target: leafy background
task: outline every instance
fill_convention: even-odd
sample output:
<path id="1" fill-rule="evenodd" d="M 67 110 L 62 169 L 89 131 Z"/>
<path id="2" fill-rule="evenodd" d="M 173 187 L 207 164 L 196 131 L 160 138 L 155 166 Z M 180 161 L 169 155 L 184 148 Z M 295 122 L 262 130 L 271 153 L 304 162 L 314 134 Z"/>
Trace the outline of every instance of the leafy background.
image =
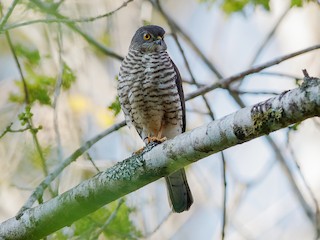
<path id="1" fill-rule="evenodd" d="M 192 41 L 223 76 L 227 77 L 274 58 L 320 43 L 320 33 L 318 25 L 320 19 L 318 1 L 288 0 L 284 1 L 248 0 L 152 1 L 134 0 L 125 5 L 117 1 L 77 1 L 3 0 L 1 4 L 2 17 L 12 8 L 12 13 L 6 21 L 0 19 L 0 118 L 0 221 L 15 215 L 36 186 L 58 165 L 86 141 L 112 125 L 121 122 L 123 118 L 116 95 L 117 76 L 121 57 L 125 56 L 132 36 L 137 28 L 144 23 L 151 23 L 163 26 L 167 31 L 166 40 L 170 54 L 177 65 L 185 82 L 184 86 L 186 95 L 198 87 L 191 81 L 196 80 L 198 85 L 209 84 L 219 79 L 192 46 Z M 227 191 L 225 239 L 312 239 L 316 233 L 313 223 L 306 214 L 306 208 L 297 197 L 297 191 L 292 188 L 292 176 L 308 206 L 314 213 L 319 197 L 319 119 L 313 119 L 269 135 L 273 142 L 264 137 L 225 151 Z M 189 167 L 187 171 L 195 202 L 190 211 L 182 214 L 171 214 L 163 181 L 158 181 L 106 206 L 49 236 L 50 239 L 220 239 L 223 222 L 223 186 L 221 154 L 216 154 Z M 63 171 L 42 197 L 45 201 L 123 159 L 143 145 L 134 130 L 125 127 L 104 138 Z M 248 76 L 231 87 L 245 105 L 251 105 L 297 86 L 301 81 L 302 76 L 301 69 L 306 68 L 311 75 L 319 76 L 319 52 L 315 51 L 297 57 L 257 74 Z M 191 130 L 212 120 L 212 116 L 219 118 L 240 108 L 226 89 L 218 89 L 206 95 L 206 105 L 200 97 L 187 102 L 187 129 Z M 191 70 L 186 65 L 172 34 L 168 16 L 182 29 L 174 28 Z M 159 1 L 162 7 L 163 13 L 156 7 Z M 283 163 L 287 166 L 287 171 L 283 171 Z"/>

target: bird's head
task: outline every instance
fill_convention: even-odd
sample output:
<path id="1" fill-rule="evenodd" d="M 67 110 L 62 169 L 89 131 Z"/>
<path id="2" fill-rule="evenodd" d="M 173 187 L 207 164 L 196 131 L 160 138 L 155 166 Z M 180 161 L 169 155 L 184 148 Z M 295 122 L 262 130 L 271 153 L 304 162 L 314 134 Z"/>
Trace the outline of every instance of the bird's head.
<path id="1" fill-rule="evenodd" d="M 138 29 L 133 37 L 131 42 L 130 47 L 131 50 L 135 50 L 147 53 L 157 52 L 166 50 L 167 48 L 163 38 L 165 33 L 164 29 L 158 26 L 154 25 L 148 25 L 142 27 Z"/>

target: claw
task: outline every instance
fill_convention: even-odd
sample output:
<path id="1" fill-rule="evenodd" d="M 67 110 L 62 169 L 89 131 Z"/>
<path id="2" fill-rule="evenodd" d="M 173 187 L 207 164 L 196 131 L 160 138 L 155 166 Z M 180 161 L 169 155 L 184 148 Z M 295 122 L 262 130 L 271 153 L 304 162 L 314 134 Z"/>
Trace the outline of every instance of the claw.
<path id="1" fill-rule="evenodd" d="M 142 153 L 145 148 L 146 147 L 143 147 L 133 153 L 133 155 L 137 155 L 141 153 Z"/>
<path id="2" fill-rule="evenodd" d="M 148 137 L 148 143 L 152 142 L 161 143 L 167 140 L 167 138 L 165 137 L 160 138 L 158 137 Z"/>

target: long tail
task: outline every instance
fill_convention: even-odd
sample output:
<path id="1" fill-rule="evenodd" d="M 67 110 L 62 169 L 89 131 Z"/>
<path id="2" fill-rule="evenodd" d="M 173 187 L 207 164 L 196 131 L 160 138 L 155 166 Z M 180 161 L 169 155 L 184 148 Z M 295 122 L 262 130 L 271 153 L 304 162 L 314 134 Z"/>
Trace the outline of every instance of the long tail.
<path id="1" fill-rule="evenodd" d="M 175 212 L 179 213 L 185 211 L 189 209 L 193 202 L 193 198 L 187 181 L 185 170 L 182 168 L 166 177 L 165 177 L 170 200 L 171 202 L 172 210 Z"/>

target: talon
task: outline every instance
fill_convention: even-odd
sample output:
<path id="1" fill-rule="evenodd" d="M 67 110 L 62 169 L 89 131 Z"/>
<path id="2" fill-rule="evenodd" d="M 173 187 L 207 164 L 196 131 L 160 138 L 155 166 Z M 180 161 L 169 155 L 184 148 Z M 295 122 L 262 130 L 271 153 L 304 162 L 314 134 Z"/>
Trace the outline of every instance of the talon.
<path id="1" fill-rule="evenodd" d="M 161 143 L 167 140 L 167 138 L 165 137 L 161 138 L 157 137 L 149 137 L 148 139 L 148 143 L 152 142 Z"/>
<path id="2" fill-rule="evenodd" d="M 145 148 L 146 147 L 143 147 L 133 153 L 133 155 L 137 155 L 141 153 L 142 153 Z"/>

